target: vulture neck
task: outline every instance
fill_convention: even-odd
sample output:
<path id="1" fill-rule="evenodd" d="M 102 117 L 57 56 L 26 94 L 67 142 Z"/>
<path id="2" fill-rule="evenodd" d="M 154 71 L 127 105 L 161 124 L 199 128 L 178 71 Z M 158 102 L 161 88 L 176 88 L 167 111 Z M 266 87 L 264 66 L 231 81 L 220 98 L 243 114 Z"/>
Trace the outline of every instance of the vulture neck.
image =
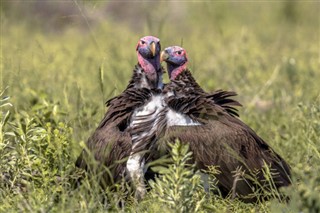
<path id="1" fill-rule="evenodd" d="M 163 87 L 162 76 L 163 72 L 163 68 L 161 66 L 158 71 L 153 71 L 147 70 L 147 71 L 138 63 L 135 67 L 133 71 L 133 74 L 128 86 L 127 85 L 127 89 L 132 88 L 138 88 L 157 89 L 162 89 Z"/>
<path id="2" fill-rule="evenodd" d="M 140 72 L 144 73 L 143 74 L 141 83 L 145 83 L 142 85 L 136 85 L 137 88 L 140 88 L 145 87 L 150 89 L 154 89 L 159 88 L 157 89 L 162 89 L 163 86 L 162 81 L 162 75 L 163 71 L 160 62 L 160 58 L 159 54 L 152 58 L 145 58 L 140 54 L 138 52 L 138 64 L 142 70 Z"/>
<path id="3" fill-rule="evenodd" d="M 174 64 L 167 63 L 167 69 L 169 74 L 170 80 L 173 80 L 182 73 L 183 73 L 184 70 L 187 70 L 187 63 L 185 63 L 182 65 L 178 65 L 178 66 Z"/>

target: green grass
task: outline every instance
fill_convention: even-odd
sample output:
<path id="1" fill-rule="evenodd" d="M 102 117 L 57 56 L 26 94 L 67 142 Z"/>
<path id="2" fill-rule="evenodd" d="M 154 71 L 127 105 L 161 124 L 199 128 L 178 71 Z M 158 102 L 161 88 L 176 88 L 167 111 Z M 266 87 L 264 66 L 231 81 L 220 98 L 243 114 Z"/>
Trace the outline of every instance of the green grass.
<path id="1" fill-rule="evenodd" d="M 117 9 L 126 10 L 115 3 L 97 1 L 85 2 L 85 7 L 78 2 L 63 3 L 71 12 L 67 14 L 45 12 L 47 8 L 33 12 L 35 2 L 13 3 L 4 0 L 1 4 L 1 32 L 0 167 L 0 212 L 26 211 L 31 212 L 86 212 L 121 211 L 118 202 L 125 199 L 126 194 L 119 185 L 117 192 L 101 193 L 95 180 L 86 180 L 75 190 L 70 183 L 78 174 L 69 175 L 74 169 L 74 162 L 86 140 L 101 120 L 105 112 L 104 101 L 122 92 L 126 86 L 136 61 L 135 46 L 140 37 L 150 34 L 159 36 L 163 47 L 184 44 L 190 60 L 189 65 L 200 85 L 209 92 L 217 89 L 234 90 L 239 94 L 238 99 L 244 106 L 240 111 L 241 119 L 247 123 L 279 153 L 291 165 L 293 173 L 293 185 L 282 190 L 292 198 L 290 203 L 281 203 L 275 200 L 254 204 L 245 204 L 237 200 L 223 199 L 216 195 L 204 193 L 197 175 L 188 173 L 192 168 L 183 164 L 179 165 L 186 173 L 178 177 L 179 181 L 170 181 L 164 177 L 154 184 L 146 199 L 139 204 L 129 197 L 122 210 L 148 212 L 178 211 L 177 206 L 184 206 L 186 210 L 194 210 L 205 212 L 317 212 L 320 208 L 320 88 L 319 84 L 320 74 L 319 35 L 320 31 L 319 2 L 246 2 L 158 3 L 126 3 L 135 13 L 116 13 Z M 179 189 L 178 182 L 189 189 L 169 196 L 170 189 Z M 104 13 L 102 8 L 114 8 Z M 165 185 L 167 194 L 161 194 Z M 172 175 L 178 170 L 171 169 Z M 188 184 L 191 179 L 195 185 Z M 52 3 L 54 9 L 58 3 Z"/>

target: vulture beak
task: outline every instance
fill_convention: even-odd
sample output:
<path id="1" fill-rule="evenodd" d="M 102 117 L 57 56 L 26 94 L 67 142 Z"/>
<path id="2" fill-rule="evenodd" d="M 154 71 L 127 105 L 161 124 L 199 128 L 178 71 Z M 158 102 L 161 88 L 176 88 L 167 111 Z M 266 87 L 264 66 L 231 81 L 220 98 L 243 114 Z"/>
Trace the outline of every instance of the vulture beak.
<path id="1" fill-rule="evenodd" d="M 169 58 L 169 54 L 165 51 L 162 51 L 161 54 L 160 59 L 160 63 L 167 60 Z"/>
<path id="2" fill-rule="evenodd" d="M 152 57 L 155 57 L 156 53 L 156 46 L 155 42 L 152 42 L 150 45 L 150 50 L 152 54 Z"/>

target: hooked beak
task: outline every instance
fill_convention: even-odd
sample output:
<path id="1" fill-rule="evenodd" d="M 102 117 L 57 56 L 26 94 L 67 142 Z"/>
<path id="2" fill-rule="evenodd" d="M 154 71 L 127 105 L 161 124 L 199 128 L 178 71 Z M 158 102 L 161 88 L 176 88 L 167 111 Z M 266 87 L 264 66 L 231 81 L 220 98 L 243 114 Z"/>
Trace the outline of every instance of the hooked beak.
<path id="1" fill-rule="evenodd" d="M 152 57 L 155 57 L 156 53 L 156 45 L 153 41 L 150 45 L 150 47 L 149 47 L 152 54 Z"/>
<path id="2" fill-rule="evenodd" d="M 169 54 L 165 51 L 162 51 L 160 57 L 160 63 L 167 60 L 169 58 Z"/>

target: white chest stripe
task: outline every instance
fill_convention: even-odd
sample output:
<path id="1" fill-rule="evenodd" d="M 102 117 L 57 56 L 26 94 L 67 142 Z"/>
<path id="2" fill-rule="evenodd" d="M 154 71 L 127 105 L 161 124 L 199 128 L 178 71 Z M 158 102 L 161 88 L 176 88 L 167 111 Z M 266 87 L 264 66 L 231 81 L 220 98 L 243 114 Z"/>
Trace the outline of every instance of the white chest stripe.
<path id="1" fill-rule="evenodd" d="M 160 95 L 155 95 L 157 96 L 152 96 L 151 100 L 144 106 L 141 108 L 137 109 L 134 113 L 135 114 L 134 117 L 136 117 L 148 115 L 152 113 L 158 109 L 159 108 L 164 108 L 163 97 Z M 134 123 L 134 118 L 133 121 Z"/>
<path id="2" fill-rule="evenodd" d="M 157 95 L 152 97 L 150 101 L 144 106 L 136 110 L 133 114 L 131 121 L 130 127 L 135 128 L 133 127 L 139 126 L 139 124 L 150 121 L 154 121 L 151 123 L 152 127 L 150 127 L 144 132 L 140 134 L 136 134 L 132 135 L 133 147 L 133 148 L 136 146 L 140 139 L 144 138 L 146 135 L 151 134 L 157 130 L 157 125 L 159 118 L 160 120 L 159 114 L 165 107 L 164 103 L 163 98 L 161 95 Z"/>
<path id="3" fill-rule="evenodd" d="M 193 120 L 188 116 L 182 114 L 178 112 L 174 111 L 170 109 L 167 113 L 167 123 L 168 127 L 173 126 L 195 126 L 200 125 L 202 124 L 198 122 Z"/>
<path id="4" fill-rule="evenodd" d="M 163 97 L 160 95 L 154 95 L 151 99 L 146 105 L 135 110 L 131 118 L 130 127 L 131 128 L 139 127 L 140 124 L 147 122 L 151 122 L 150 126 L 146 130 L 142 132 L 137 133 L 133 133 L 132 138 L 132 150 L 134 150 L 145 137 L 151 134 L 157 130 L 157 125 L 160 118 L 159 114 L 165 107 L 163 101 Z M 145 163 L 144 161 L 143 154 L 139 153 L 134 153 L 136 154 L 131 153 L 126 164 L 126 167 L 131 178 L 136 188 L 136 192 L 139 196 L 143 196 L 146 191 L 144 184 Z"/>

